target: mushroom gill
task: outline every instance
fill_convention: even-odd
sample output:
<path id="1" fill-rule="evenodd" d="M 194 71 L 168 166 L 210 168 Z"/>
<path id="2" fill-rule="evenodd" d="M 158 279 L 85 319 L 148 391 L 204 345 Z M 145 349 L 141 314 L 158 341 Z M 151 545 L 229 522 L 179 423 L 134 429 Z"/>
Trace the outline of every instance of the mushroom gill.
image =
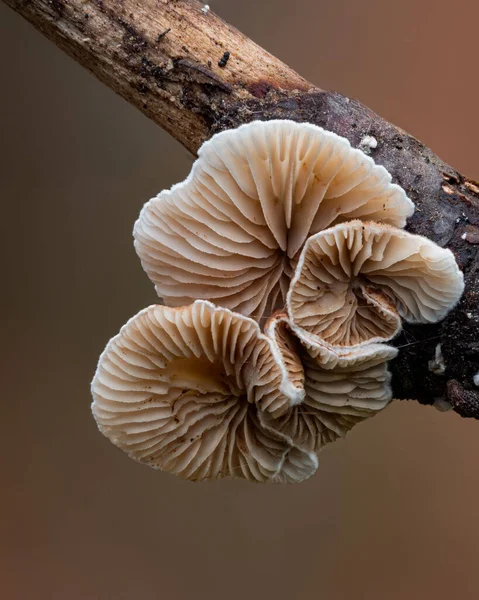
<path id="1" fill-rule="evenodd" d="M 92 385 L 93 402 L 92 411 L 102 433 L 134 459 L 192 481 L 226 477 L 239 477 L 262 482 L 298 482 L 311 476 L 317 467 L 317 458 L 297 448 L 288 437 L 271 429 L 263 420 L 258 405 L 271 395 L 273 403 L 280 394 L 281 372 L 273 356 L 270 343 L 254 321 L 203 301 L 197 301 L 192 305 L 180 308 L 151 306 L 133 317 L 108 344 L 100 359 Z"/>
<path id="2" fill-rule="evenodd" d="M 255 122 L 217 134 L 200 148 L 198 158 L 186 180 L 152 199 L 144 207 L 134 228 L 135 246 L 143 267 L 155 285 L 158 294 L 169 306 L 182 306 L 196 299 L 206 299 L 259 321 L 283 306 L 292 273 L 303 245 L 309 236 L 337 223 L 356 218 L 372 220 L 403 227 L 414 206 L 401 188 L 391 183 L 390 174 L 361 151 L 350 147 L 348 140 L 311 124 L 288 121 Z"/>
<path id="3" fill-rule="evenodd" d="M 288 313 L 294 325 L 314 335 L 319 342 L 332 346 L 354 346 L 366 343 L 391 339 L 400 329 L 401 317 L 410 322 L 425 323 L 440 321 L 459 300 L 464 288 L 463 276 L 451 251 L 440 247 L 430 240 L 387 225 L 372 222 L 352 221 L 332 227 L 309 238 L 304 247 L 288 295 L 287 303 Z"/>
<path id="4" fill-rule="evenodd" d="M 265 334 L 271 341 L 273 354 L 280 369 L 282 377 L 280 387 L 281 395 L 274 397 L 268 394 L 261 404 L 261 408 L 271 413 L 280 414 L 286 411 L 291 406 L 301 403 L 305 397 L 304 382 L 305 376 L 300 354 L 300 344 L 298 339 L 292 335 L 289 329 L 289 322 L 286 313 L 278 312 L 270 317 L 265 326 Z"/>
<path id="5" fill-rule="evenodd" d="M 267 422 L 271 427 L 294 440 L 296 444 L 306 452 L 317 452 L 326 444 L 344 436 L 355 424 L 374 415 L 387 406 L 392 397 L 390 382 L 391 377 L 386 364 L 397 355 L 397 349 L 384 344 L 369 344 L 356 349 L 334 351 L 323 346 L 306 333 L 298 329 L 294 330 L 289 326 L 287 318 L 279 316 L 274 328 L 270 323 L 270 330 L 283 340 L 290 338 L 289 342 L 279 347 L 288 349 L 287 355 L 295 348 L 298 363 L 303 366 L 302 381 L 304 393 L 301 402 L 292 403 L 285 409 L 284 404 L 277 411 L 266 409 Z M 293 362 L 290 357 L 285 357 L 289 365 Z M 294 342 L 295 335 L 298 343 Z"/>

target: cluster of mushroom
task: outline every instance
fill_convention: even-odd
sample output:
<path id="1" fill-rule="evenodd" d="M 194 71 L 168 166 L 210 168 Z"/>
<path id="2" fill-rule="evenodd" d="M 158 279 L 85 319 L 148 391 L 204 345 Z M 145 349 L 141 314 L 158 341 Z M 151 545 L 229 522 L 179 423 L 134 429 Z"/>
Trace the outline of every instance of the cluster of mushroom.
<path id="1" fill-rule="evenodd" d="M 441 319 L 456 304 L 463 290 L 463 277 L 451 252 L 402 229 L 415 207 L 385 169 L 341 137 L 310 124 L 287 121 L 254 122 L 216 135 L 202 146 L 188 179 L 146 203 L 134 228 L 135 248 L 164 305 L 150 306 L 131 319 L 103 351 L 92 385 L 93 413 L 102 433 L 136 460 L 192 480 L 239 476 L 259 482 L 301 482 L 317 470 L 319 450 L 327 443 L 342 437 L 357 423 L 384 408 L 392 398 L 387 363 L 398 351 L 385 343 L 401 329 L 401 320 L 425 324 Z"/>

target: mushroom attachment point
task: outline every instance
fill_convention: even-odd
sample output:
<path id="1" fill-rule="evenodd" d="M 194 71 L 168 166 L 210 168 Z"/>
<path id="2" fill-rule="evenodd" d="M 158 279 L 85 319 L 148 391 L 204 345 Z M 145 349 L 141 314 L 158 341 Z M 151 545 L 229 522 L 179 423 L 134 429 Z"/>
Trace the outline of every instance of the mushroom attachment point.
<path id="1" fill-rule="evenodd" d="M 392 183 L 390 174 L 361 151 L 352 148 L 348 140 L 311 124 L 282 120 L 265 122 L 257 121 L 215 135 L 201 147 L 190 174 L 185 181 L 160 194 L 145 205 L 134 228 L 135 246 L 143 267 L 155 285 L 158 294 L 169 306 L 183 306 L 197 299 L 206 299 L 257 320 L 268 317 L 277 309 L 283 309 L 289 284 L 302 247 L 309 236 L 338 223 L 358 218 L 403 227 L 415 207 L 400 187 Z"/>
<path id="2" fill-rule="evenodd" d="M 387 225 L 371 222 L 353 221 L 332 227 L 309 238 L 303 249 L 287 298 L 288 313 L 294 326 L 301 328 L 314 335 L 319 342 L 330 346 L 349 347 L 391 339 L 401 328 L 401 317 L 412 323 L 430 323 L 439 321 L 456 305 L 464 289 L 463 276 L 451 251 L 440 247 L 430 240 Z"/>
<path id="3" fill-rule="evenodd" d="M 254 321 L 203 301 L 198 301 L 181 309 L 153 305 L 134 316 L 108 344 L 100 359 L 92 384 L 92 412 L 102 433 L 131 457 L 150 466 L 196 481 L 226 477 L 238 477 L 260 482 L 299 482 L 311 476 L 317 468 L 317 457 L 312 453 L 300 449 L 284 434 L 275 431 L 267 424 L 258 405 L 270 396 L 274 399 L 280 395 L 281 372 L 274 358 L 270 342 Z"/>
<path id="4" fill-rule="evenodd" d="M 284 363 L 288 365 L 302 365 L 301 378 L 295 378 L 303 392 L 301 401 L 267 409 L 267 421 L 271 427 L 290 438 L 306 452 L 317 452 L 326 444 L 344 436 L 355 424 L 374 415 L 387 406 L 392 397 L 390 382 L 391 377 L 386 364 L 397 355 L 397 349 L 384 344 L 370 344 L 354 349 L 334 351 L 323 346 L 306 333 L 300 330 L 295 331 L 297 343 L 287 319 L 283 314 L 272 318 L 273 323 L 269 323 L 267 331 L 278 338 L 278 348 L 284 351 Z M 289 371 L 295 373 L 296 369 L 290 367 Z M 291 355 L 295 355 L 297 360 L 293 360 Z"/>

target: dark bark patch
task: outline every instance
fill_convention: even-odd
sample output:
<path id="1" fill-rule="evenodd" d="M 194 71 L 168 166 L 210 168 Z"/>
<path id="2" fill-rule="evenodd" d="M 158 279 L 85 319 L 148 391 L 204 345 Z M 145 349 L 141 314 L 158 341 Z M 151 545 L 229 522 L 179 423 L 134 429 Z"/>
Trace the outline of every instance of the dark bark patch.
<path id="1" fill-rule="evenodd" d="M 462 416 L 468 418 L 472 418 L 479 419 L 479 391 L 467 390 L 456 380 L 450 380 L 447 385 L 447 396 L 448 400 L 451 404 L 456 412 Z"/>
<path id="2" fill-rule="evenodd" d="M 120 17 L 118 17 L 117 20 L 118 24 L 123 28 L 124 32 L 123 38 L 122 42 L 125 49 L 128 53 L 138 54 L 144 51 L 148 45 L 148 43 L 144 37 L 137 31 L 135 27 Z"/>
<path id="3" fill-rule="evenodd" d="M 261 81 L 255 81 L 247 85 L 246 84 L 246 88 L 255 98 L 264 98 L 273 87 L 271 83 L 265 81 L 259 80 Z"/>

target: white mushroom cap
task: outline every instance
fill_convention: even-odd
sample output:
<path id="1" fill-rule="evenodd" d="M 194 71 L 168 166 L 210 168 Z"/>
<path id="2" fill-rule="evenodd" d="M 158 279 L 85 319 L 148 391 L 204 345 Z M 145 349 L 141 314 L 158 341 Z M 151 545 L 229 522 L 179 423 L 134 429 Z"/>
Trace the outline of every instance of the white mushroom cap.
<path id="1" fill-rule="evenodd" d="M 390 383 L 391 377 L 386 364 L 397 355 L 397 349 L 383 344 L 369 344 L 359 348 L 333 351 L 317 343 L 314 338 L 296 328 L 293 333 L 300 336 L 301 345 L 298 349 L 298 358 L 304 369 L 304 400 L 299 404 L 291 405 L 287 411 L 281 410 L 268 415 L 268 423 L 274 428 L 294 440 L 297 445 L 307 452 L 318 451 L 326 444 L 344 436 L 356 424 L 385 408 L 392 398 Z M 281 326 L 285 326 L 286 321 L 282 319 Z"/>
<path id="2" fill-rule="evenodd" d="M 317 341 L 333 346 L 350 346 L 391 339 L 400 329 L 400 316 L 410 322 L 422 323 L 435 322 L 443 318 L 456 304 L 464 289 L 463 276 L 451 251 L 440 247 L 430 240 L 383 224 L 353 221 L 332 227 L 309 238 L 300 257 L 287 299 L 288 312 L 293 324 L 317 336 Z"/>
<path id="3" fill-rule="evenodd" d="M 336 223 L 355 218 L 378 221 L 403 227 L 414 206 L 400 187 L 391 183 L 390 174 L 361 151 L 350 147 L 348 140 L 311 124 L 280 120 L 265 122 L 257 121 L 216 135 L 199 149 L 199 157 L 186 180 L 147 202 L 134 228 L 135 245 L 143 266 L 165 303 L 172 306 L 180 306 L 200 297 L 259 320 L 283 305 L 293 267 L 307 237 Z"/>
<path id="4" fill-rule="evenodd" d="M 266 396 L 280 394 L 281 373 L 273 357 L 269 340 L 263 335 L 254 321 L 203 301 L 181 308 L 151 306 L 132 318 L 108 344 L 100 359 L 92 385 L 93 402 L 92 411 L 102 433 L 136 460 L 191 480 L 199 480 L 226 477 L 243 477 L 254 481 L 295 482 L 309 477 L 317 468 L 317 459 L 294 446 L 291 440 L 262 423 L 262 417 L 257 405 Z"/>

